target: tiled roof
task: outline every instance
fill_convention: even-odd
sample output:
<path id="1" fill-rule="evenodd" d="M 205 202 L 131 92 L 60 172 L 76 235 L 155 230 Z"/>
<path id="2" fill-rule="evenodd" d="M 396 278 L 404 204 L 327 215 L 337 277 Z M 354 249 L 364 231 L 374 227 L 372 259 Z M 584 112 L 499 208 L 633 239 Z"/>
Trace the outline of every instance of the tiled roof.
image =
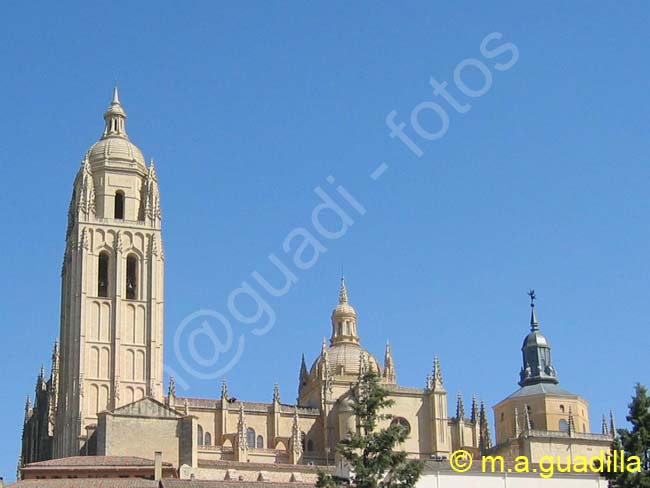
<path id="1" fill-rule="evenodd" d="M 199 467 L 212 468 L 242 469 L 251 470 L 293 472 L 300 472 L 305 473 L 322 471 L 332 473 L 336 470 L 334 466 L 321 466 L 300 464 L 298 465 L 279 463 L 270 464 L 266 463 L 228 461 L 220 460 L 213 460 L 199 459 L 198 462 Z"/>
<path id="2" fill-rule="evenodd" d="M 110 479 L 90 478 L 78 479 L 43 479 L 25 480 L 7 485 L 7 488 L 158 488 L 160 484 L 158 481 L 140 479 L 136 478 L 116 478 Z"/>
<path id="3" fill-rule="evenodd" d="M 176 397 L 175 400 L 174 408 L 178 410 L 182 410 L 184 406 L 185 402 L 187 402 L 188 407 L 214 409 L 221 405 L 221 400 L 185 397 Z M 231 403 L 229 403 L 227 408 L 231 410 L 239 410 L 239 405 L 243 402 L 245 412 L 261 412 L 266 413 L 272 410 L 272 403 L 252 402 L 235 400 Z M 306 407 L 298 406 L 299 415 L 319 415 L 321 410 L 314 408 Z M 295 408 L 293 405 L 281 404 L 280 411 L 284 413 L 293 413 Z"/>
<path id="4" fill-rule="evenodd" d="M 154 461 L 149 459 L 139 457 L 127 456 L 75 456 L 73 457 L 61 458 L 27 464 L 24 469 L 34 468 L 55 467 L 127 467 L 154 466 Z M 165 461 L 162 465 L 171 466 L 172 464 Z"/>
<path id="5" fill-rule="evenodd" d="M 311 488 L 315 485 L 311 483 L 287 482 L 267 482 L 235 481 L 214 481 L 192 480 L 182 480 L 164 479 L 161 483 L 162 488 L 249 488 L 247 487 L 256 488 Z"/>

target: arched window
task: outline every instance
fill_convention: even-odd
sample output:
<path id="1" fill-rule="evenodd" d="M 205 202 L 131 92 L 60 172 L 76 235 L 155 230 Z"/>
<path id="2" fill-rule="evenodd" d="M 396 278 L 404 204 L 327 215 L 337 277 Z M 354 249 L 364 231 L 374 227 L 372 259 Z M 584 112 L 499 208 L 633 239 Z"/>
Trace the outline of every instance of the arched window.
<path id="1" fill-rule="evenodd" d="M 569 428 L 567 420 L 563 419 L 560 419 L 559 422 L 559 430 L 562 432 L 568 432 Z"/>
<path id="2" fill-rule="evenodd" d="M 255 446 L 255 442 L 256 438 L 255 430 L 251 428 L 247 428 L 247 443 L 249 448 L 253 448 Z"/>
<path id="3" fill-rule="evenodd" d="M 559 408 L 560 408 L 561 413 L 565 413 L 565 409 L 564 405 L 560 404 Z"/>
<path id="4" fill-rule="evenodd" d="M 314 444 L 312 439 L 309 439 L 307 442 L 307 451 L 310 452 L 314 451 Z"/>
<path id="5" fill-rule="evenodd" d="M 259 449 L 263 449 L 264 447 L 264 440 L 262 435 L 258 435 L 257 438 L 257 442 L 256 447 Z"/>
<path id="6" fill-rule="evenodd" d="M 123 191 L 118 191 L 115 193 L 114 214 L 114 219 L 124 219 L 124 215 L 125 197 Z"/>
<path id="7" fill-rule="evenodd" d="M 197 427 L 197 441 L 199 446 L 203 446 L 203 429 L 201 425 L 199 424 Z"/>
<path id="8" fill-rule="evenodd" d="M 210 446 L 211 444 L 211 434 L 208 432 L 206 432 L 204 436 L 204 445 L 206 446 Z"/>
<path id="9" fill-rule="evenodd" d="M 104 251 L 99 254 L 98 267 L 98 291 L 97 293 L 98 297 L 108 297 L 109 287 L 109 256 L 107 252 Z"/>
<path id="10" fill-rule="evenodd" d="M 137 265 L 138 261 L 136 256 L 132 254 L 127 256 L 126 277 L 126 299 L 137 299 Z"/>

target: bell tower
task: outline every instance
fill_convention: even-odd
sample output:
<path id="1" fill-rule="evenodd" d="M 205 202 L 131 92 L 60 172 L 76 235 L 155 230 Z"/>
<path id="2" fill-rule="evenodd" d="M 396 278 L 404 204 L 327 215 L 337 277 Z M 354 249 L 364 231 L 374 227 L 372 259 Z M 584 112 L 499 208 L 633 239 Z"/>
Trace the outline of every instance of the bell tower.
<path id="1" fill-rule="evenodd" d="M 163 303 L 164 259 L 161 237 L 161 216 L 158 183 L 153 161 L 147 166 L 140 150 L 130 140 L 126 132 L 126 117 L 116 86 L 110 105 L 104 115 L 105 126 L 101 139 L 91 147 L 84 157 L 74 182 L 68 217 L 65 252 L 62 270 L 62 285 L 58 395 L 55 415 L 54 442 L 54 458 L 93 452 L 91 439 L 98 412 L 126 404 L 147 396 L 162 400 L 163 358 Z"/>

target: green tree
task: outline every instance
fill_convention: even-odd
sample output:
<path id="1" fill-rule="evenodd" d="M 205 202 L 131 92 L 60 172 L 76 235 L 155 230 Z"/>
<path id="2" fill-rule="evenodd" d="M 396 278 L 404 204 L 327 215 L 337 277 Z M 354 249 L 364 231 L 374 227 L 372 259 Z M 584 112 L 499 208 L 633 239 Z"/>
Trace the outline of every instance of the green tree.
<path id="1" fill-rule="evenodd" d="M 634 396 L 629 406 L 629 412 L 626 418 L 632 425 L 631 431 L 624 428 L 618 429 L 612 447 L 612 451 L 624 452 L 626 457 L 633 456 L 638 456 L 641 462 L 641 471 L 636 473 L 630 472 L 617 473 L 613 472 L 604 473 L 610 481 L 610 486 L 617 488 L 650 488 L 650 399 L 644 386 L 637 383 Z"/>
<path id="2" fill-rule="evenodd" d="M 354 473 L 354 478 L 350 483 L 357 488 L 412 488 L 419 478 L 424 464 L 418 460 L 408 459 L 405 451 L 395 451 L 396 446 L 406 440 L 408 433 L 405 428 L 396 423 L 382 429 L 377 429 L 379 421 L 392 418 L 390 414 L 380 413 L 394 404 L 388 397 L 388 391 L 379 384 L 379 378 L 374 371 L 369 371 L 362 376 L 359 384 L 357 397 L 354 401 L 352 407 L 357 420 L 358 429 L 339 442 L 337 450 L 350 465 Z M 344 481 L 335 479 L 331 475 L 320 472 L 316 487 L 321 488 L 333 488 L 339 486 Z"/>

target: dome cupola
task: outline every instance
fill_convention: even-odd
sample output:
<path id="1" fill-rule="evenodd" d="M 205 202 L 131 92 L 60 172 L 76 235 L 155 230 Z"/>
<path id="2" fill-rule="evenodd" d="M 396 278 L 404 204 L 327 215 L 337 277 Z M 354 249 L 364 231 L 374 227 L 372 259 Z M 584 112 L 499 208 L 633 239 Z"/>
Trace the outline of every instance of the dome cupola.
<path id="1" fill-rule="evenodd" d="M 123 167 L 135 167 L 142 171 L 146 169 L 145 159 L 139 148 L 129 140 L 126 130 L 125 123 L 127 116 L 121 104 L 119 97 L 119 92 L 117 86 L 114 89 L 111 103 L 104 114 L 105 127 L 101 138 L 89 150 L 87 155 L 89 161 L 93 166 L 104 165 L 108 163 L 115 163 Z"/>
<path id="2" fill-rule="evenodd" d="M 332 345 L 342 343 L 359 343 L 359 338 L 357 334 L 357 317 L 355 309 L 349 304 L 347 291 L 344 277 L 341 277 L 341 281 L 339 293 L 339 303 L 333 311 L 331 316 L 332 326 L 332 330 L 331 341 Z"/>

